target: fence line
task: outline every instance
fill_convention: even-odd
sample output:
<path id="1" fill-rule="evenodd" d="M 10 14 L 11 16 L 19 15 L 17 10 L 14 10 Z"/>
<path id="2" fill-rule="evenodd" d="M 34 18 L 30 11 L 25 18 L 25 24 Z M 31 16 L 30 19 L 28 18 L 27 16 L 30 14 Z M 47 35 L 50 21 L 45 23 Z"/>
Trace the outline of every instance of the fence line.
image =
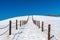
<path id="1" fill-rule="evenodd" d="M 33 15 L 32 17 L 32 20 L 34 24 L 38 26 L 39 29 L 40 27 L 40 21 L 37 21 L 33 19 Z"/>
<path id="2" fill-rule="evenodd" d="M 26 21 L 22 20 L 20 20 L 20 26 L 27 24 L 27 23 L 29 19 L 29 15 Z"/>
<path id="3" fill-rule="evenodd" d="M 51 25 L 49 23 L 48 28 L 48 40 L 52 39 L 51 38 L 50 36 L 51 32 Z M 20 21 L 20 25 L 19 23 L 20 26 L 24 25 L 28 22 L 29 18 L 29 16 L 28 15 L 27 21 L 21 20 Z M 32 18 L 32 20 L 34 24 L 38 26 L 40 29 L 40 21 L 37 21 L 33 19 L 33 15 Z M 10 19 L 9 24 L 9 35 L 11 35 L 11 32 L 12 28 L 11 30 L 12 26 L 12 21 Z M 42 33 L 44 30 L 44 22 L 42 20 Z M 16 20 L 16 29 L 18 29 L 18 20 Z M 8 24 L 6 27 L 0 28 L 1 29 L 8 27 Z M 0 35 L 2 35 L 8 31 L 4 32 L 3 34 Z M 14 24 L 15 24 L 15 23 L 14 22 Z M 56 37 L 55 36 L 55 38 L 56 38 Z"/>

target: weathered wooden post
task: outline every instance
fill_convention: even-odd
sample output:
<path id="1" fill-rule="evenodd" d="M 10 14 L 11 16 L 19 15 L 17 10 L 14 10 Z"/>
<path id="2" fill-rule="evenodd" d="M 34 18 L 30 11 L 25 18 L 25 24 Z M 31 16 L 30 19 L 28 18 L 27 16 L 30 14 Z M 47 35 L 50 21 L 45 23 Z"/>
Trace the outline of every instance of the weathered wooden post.
<path id="1" fill-rule="evenodd" d="M 39 23 L 39 28 L 40 26 L 40 21 Z"/>
<path id="2" fill-rule="evenodd" d="M 22 19 L 21 24 L 23 25 L 24 24 Z"/>
<path id="3" fill-rule="evenodd" d="M 24 19 L 23 21 L 23 26 L 24 24 Z"/>
<path id="4" fill-rule="evenodd" d="M 11 35 L 11 25 L 12 23 L 10 19 L 9 24 L 9 35 Z"/>
<path id="5" fill-rule="evenodd" d="M 37 21 L 37 25 L 39 29 L 40 27 L 40 21 Z"/>
<path id="6" fill-rule="evenodd" d="M 20 22 L 20 28 L 21 26 L 21 20 Z"/>
<path id="7" fill-rule="evenodd" d="M 16 19 L 16 29 L 18 29 L 18 21 Z"/>
<path id="8" fill-rule="evenodd" d="M 25 24 L 29 21 L 24 21 L 24 25 Z"/>
<path id="9" fill-rule="evenodd" d="M 50 28 L 51 30 L 50 26 L 51 26 L 49 23 L 48 28 L 48 40 L 50 40 Z"/>
<path id="10" fill-rule="evenodd" d="M 44 30 L 43 25 L 44 27 L 44 22 L 42 20 L 42 33 Z"/>
<path id="11" fill-rule="evenodd" d="M 40 21 L 38 21 L 38 25 L 40 29 Z"/>
<path id="12" fill-rule="evenodd" d="M 34 20 L 35 25 L 36 23 L 36 21 Z"/>
<path id="13" fill-rule="evenodd" d="M 36 22 L 33 18 L 33 17 L 32 15 L 32 20 L 35 25 L 36 23 Z"/>
<path id="14" fill-rule="evenodd" d="M 29 17 L 28 15 L 27 21 L 28 23 Z"/>

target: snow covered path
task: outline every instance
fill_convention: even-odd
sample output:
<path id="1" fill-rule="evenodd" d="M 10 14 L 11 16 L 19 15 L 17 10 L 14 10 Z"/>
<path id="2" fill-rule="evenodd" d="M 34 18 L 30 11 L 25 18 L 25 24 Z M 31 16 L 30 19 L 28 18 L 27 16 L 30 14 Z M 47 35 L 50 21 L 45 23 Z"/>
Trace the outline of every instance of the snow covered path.
<path id="1" fill-rule="evenodd" d="M 20 35 L 19 36 L 17 40 L 47 40 L 46 36 L 44 36 L 40 29 L 33 23 L 32 19 L 29 19 L 29 21 L 24 27 L 27 29 L 24 29 L 23 33 Z"/>
<path id="2" fill-rule="evenodd" d="M 60 26 L 58 21 L 60 20 L 59 18 L 56 19 L 55 17 L 55 20 L 52 20 L 52 17 L 51 17 L 51 20 L 50 17 L 48 18 L 47 17 L 44 17 L 42 16 L 42 17 L 36 17 L 36 16 L 34 17 L 35 20 L 38 20 L 41 21 L 41 22 L 44 21 L 44 32 L 41 31 L 41 24 L 40 24 L 40 28 L 38 28 L 38 26 L 33 23 L 33 21 L 32 21 L 32 16 L 29 16 L 29 20 L 27 24 L 23 25 L 20 27 L 19 23 L 18 23 L 18 30 L 16 30 L 16 25 L 15 25 L 15 21 L 13 19 L 14 22 L 12 26 L 12 35 L 10 37 L 8 35 L 9 34 L 9 31 L 8 31 L 9 29 L 8 29 L 9 27 L 8 26 L 5 28 L 5 27 L 2 27 L 0 26 L 0 40 L 48 40 L 48 35 L 47 32 L 49 31 L 47 29 L 48 29 L 48 24 L 51 24 L 52 27 L 51 27 L 51 35 L 54 35 L 54 37 L 53 38 L 51 38 L 51 40 L 60 40 L 60 29 L 59 29 L 60 27 L 59 27 Z M 44 18 L 46 18 L 45 21 Z M 46 19 L 48 19 L 47 21 Z M 37 19 L 37 18 L 39 18 Z M 7 21 L 6 21 L 7 22 Z M 1 24 L 0 24 L 1 25 Z M 2 25 L 3 26 L 3 25 Z M 3 33 L 3 34 L 2 33 Z M 2 34 L 2 35 L 1 35 Z"/>

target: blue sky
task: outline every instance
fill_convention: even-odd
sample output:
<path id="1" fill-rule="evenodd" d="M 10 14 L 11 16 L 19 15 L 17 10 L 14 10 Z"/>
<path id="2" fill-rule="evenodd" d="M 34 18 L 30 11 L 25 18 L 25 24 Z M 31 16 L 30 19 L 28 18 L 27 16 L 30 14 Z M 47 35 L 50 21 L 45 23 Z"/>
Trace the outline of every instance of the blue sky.
<path id="1" fill-rule="evenodd" d="M 50 14 L 55 15 L 60 14 L 60 0 L 0 0 L 0 20 L 4 20 L 5 19 L 14 17 L 19 16 L 30 15 L 34 14 L 35 15 L 45 15 Z"/>

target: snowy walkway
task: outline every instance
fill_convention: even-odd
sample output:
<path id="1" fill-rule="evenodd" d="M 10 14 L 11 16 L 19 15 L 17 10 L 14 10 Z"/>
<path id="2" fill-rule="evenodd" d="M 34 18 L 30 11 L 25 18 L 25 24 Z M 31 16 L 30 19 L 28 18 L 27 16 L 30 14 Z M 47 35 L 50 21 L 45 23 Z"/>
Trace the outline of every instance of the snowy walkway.
<path id="1" fill-rule="evenodd" d="M 23 33 L 19 35 L 18 39 L 16 40 L 47 40 L 47 37 L 45 36 L 44 35 L 41 31 L 42 30 L 38 28 L 33 22 L 31 18 L 29 18 L 29 22 L 24 26 L 26 29 L 24 29 Z"/>
<path id="2" fill-rule="evenodd" d="M 37 26 L 33 23 L 33 21 L 32 21 L 32 16 L 29 17 L 29 20 L 28 23 L 20 27 L 20 25 L 17 26 L 19 27 L 18 30 L 16 30 L 16 26 L 15 25 L 12 25 L 13 27 L 12 27 L 12 35 L 10 37 L 8 37 L 8 33 L 10 32 L 8 31 L 8 27 L 3 29 L 0 29 L 0 31 L 1 33 L 0 34 L 2 34 L 2 36 L 0 36 L 0 40 L 48 40 L 48 37 L 47 36 L 49 35 L 47 34 L 47 27 L 44 27 L 44 30 L 46 30 L 43 32 L 41 31 L 41 28 L 38 28 L 38 26 Z M 60 34 L 56 33 L 57 31 L 54 30 L 55 31 L 51 30 L 51 34 L 55 36 L 51 40 L 59 40 L 60 36 L 59 36 Z M 2 33 L 4 33 L 5 32 L 5 34 L 3 35 Z M 55 28 L 55 27 L 54 27 Z M 3 32 L 2 32 L 3 31 Z M 6 31 L 6 32 L 5 31 Z M 55 33 L 54 32 L 55 32 Z"/>

